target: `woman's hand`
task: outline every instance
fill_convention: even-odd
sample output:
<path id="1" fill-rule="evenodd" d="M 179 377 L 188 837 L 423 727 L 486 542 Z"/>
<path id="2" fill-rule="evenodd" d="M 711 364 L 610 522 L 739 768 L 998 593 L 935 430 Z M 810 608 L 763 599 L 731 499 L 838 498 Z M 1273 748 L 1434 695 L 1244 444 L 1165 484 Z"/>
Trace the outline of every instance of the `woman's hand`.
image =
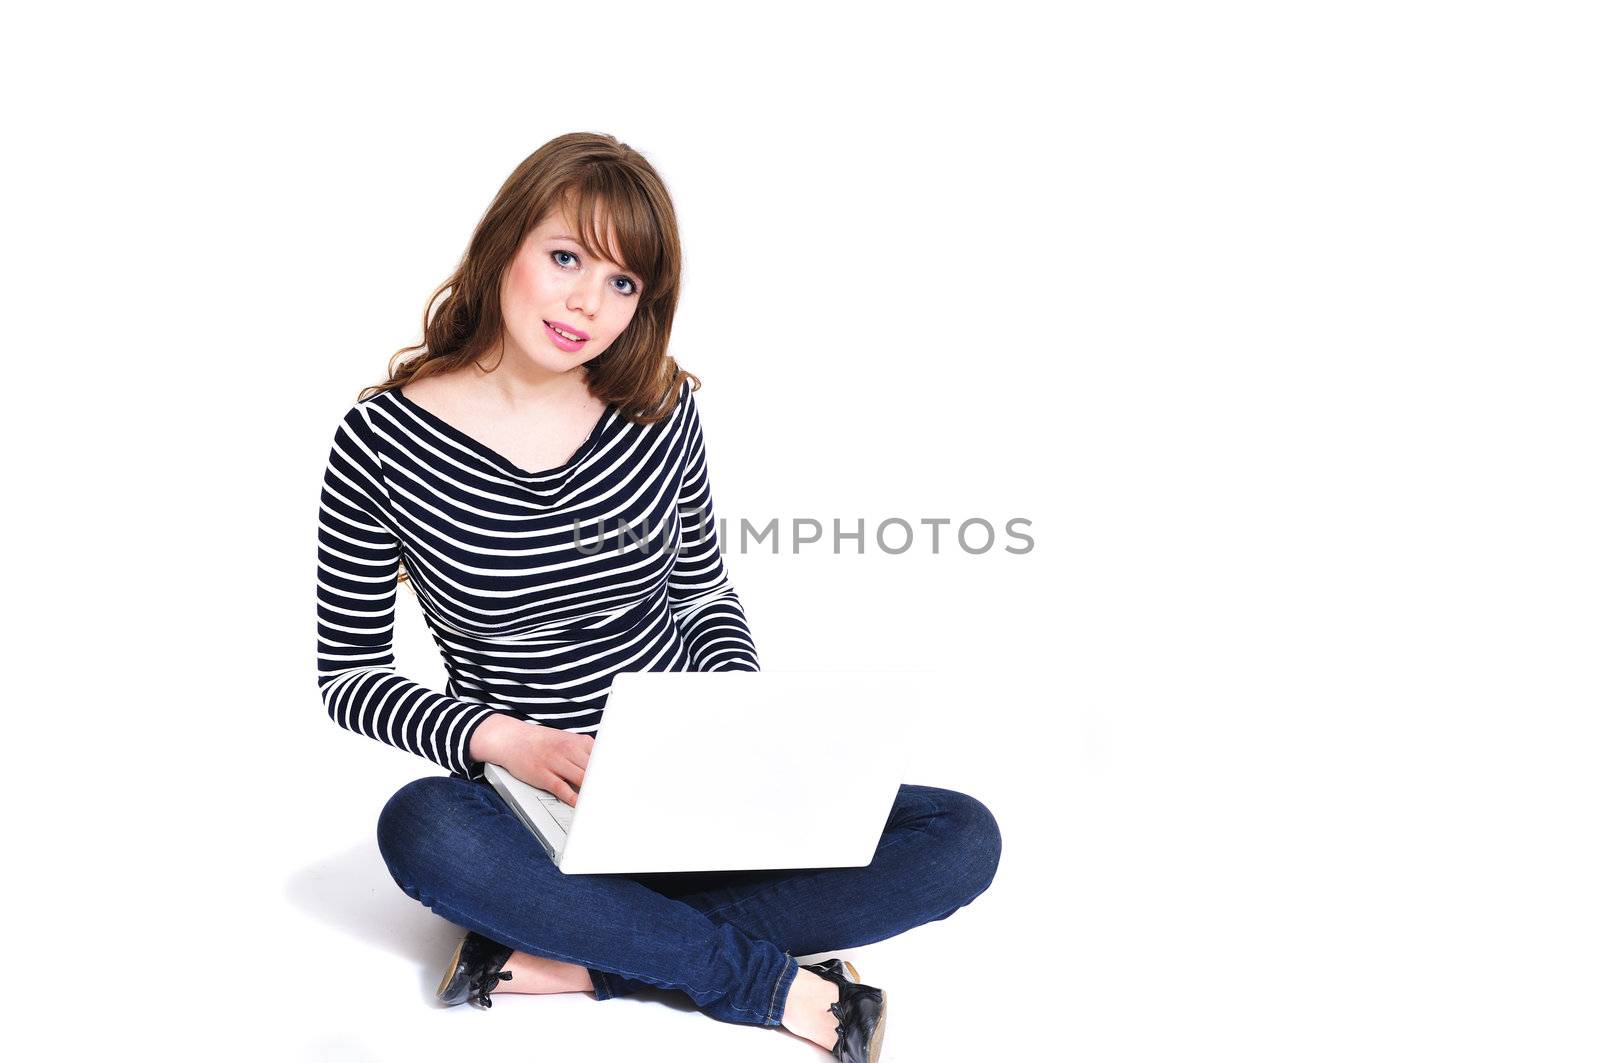
<path id="1" fill-rule="evenodd" d="M 575 805 L 594 742 L 593 736 L 565 731 L 559 728 L 527 723 L 505 714 L 498 714 L 486 720 L 474 731 L 469 754 L 478 760 L 499 764 L 519 780 L 553 794 L 568 805 Z"/>

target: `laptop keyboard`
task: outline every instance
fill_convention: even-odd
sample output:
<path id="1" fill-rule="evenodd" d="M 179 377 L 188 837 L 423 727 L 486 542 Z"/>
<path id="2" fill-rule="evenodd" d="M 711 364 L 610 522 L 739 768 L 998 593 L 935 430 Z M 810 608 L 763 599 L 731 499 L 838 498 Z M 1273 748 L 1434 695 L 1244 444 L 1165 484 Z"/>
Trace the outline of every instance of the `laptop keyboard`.
<path id="1" fill-rule="evenodd" d="M 554 796 L 542 794 L 538 797 L 545 810 L 551 814 L 564 832 L 569 832 L 575 811 L 574 807 Z"/>

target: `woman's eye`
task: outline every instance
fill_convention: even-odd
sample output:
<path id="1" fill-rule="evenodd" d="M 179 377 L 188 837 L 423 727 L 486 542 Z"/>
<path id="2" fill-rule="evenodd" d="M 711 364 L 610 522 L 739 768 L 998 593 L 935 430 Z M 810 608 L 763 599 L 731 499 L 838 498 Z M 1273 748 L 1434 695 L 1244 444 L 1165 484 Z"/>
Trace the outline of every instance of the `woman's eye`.
<path id="1" fill-rule="evenodd" d="M 551 258 L 560 268 L 569 268 L 559 256 L 565 256 L 571 259 L 575 265 L 578 257 L 573 253 L 564 249 L 556 249 L 551 252 Z M 621 277 L 619 279 L 628 285 L 626 290 L 621 291 L 621 294 L 630 295 L 638 294 L 638 287 L 631 278 Z"/>

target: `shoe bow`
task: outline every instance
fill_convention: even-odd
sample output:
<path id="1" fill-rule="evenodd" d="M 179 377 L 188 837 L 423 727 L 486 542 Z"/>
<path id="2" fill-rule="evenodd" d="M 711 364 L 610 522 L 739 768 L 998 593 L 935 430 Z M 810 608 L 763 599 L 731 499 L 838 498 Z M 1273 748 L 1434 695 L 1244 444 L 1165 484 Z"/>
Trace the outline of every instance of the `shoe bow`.
<path id="1" fill-rule="evenodd" d="M 469 984 L 472 991 L 478 994 L 475 1003 L 482 1008 L 492 1007 L 490 996 L 493 988 L 501 981 L 511 980 L 514 972 L 502 970 L 496 974 L 480 980 L 475 978 Z"/>

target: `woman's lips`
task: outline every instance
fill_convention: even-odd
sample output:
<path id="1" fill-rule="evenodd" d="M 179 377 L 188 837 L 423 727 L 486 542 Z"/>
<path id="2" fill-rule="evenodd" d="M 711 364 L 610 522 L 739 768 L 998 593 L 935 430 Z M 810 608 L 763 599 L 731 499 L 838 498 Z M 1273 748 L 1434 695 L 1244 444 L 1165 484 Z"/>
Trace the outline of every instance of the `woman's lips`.
<path id="1" fill-rule="evenodd" d="M 549 321 L 543 323 L 547 333 L 553 343 L 562 350 L 570 353 L 580 350 L 587 339 L 571 340 L 557 332 Z"/>

